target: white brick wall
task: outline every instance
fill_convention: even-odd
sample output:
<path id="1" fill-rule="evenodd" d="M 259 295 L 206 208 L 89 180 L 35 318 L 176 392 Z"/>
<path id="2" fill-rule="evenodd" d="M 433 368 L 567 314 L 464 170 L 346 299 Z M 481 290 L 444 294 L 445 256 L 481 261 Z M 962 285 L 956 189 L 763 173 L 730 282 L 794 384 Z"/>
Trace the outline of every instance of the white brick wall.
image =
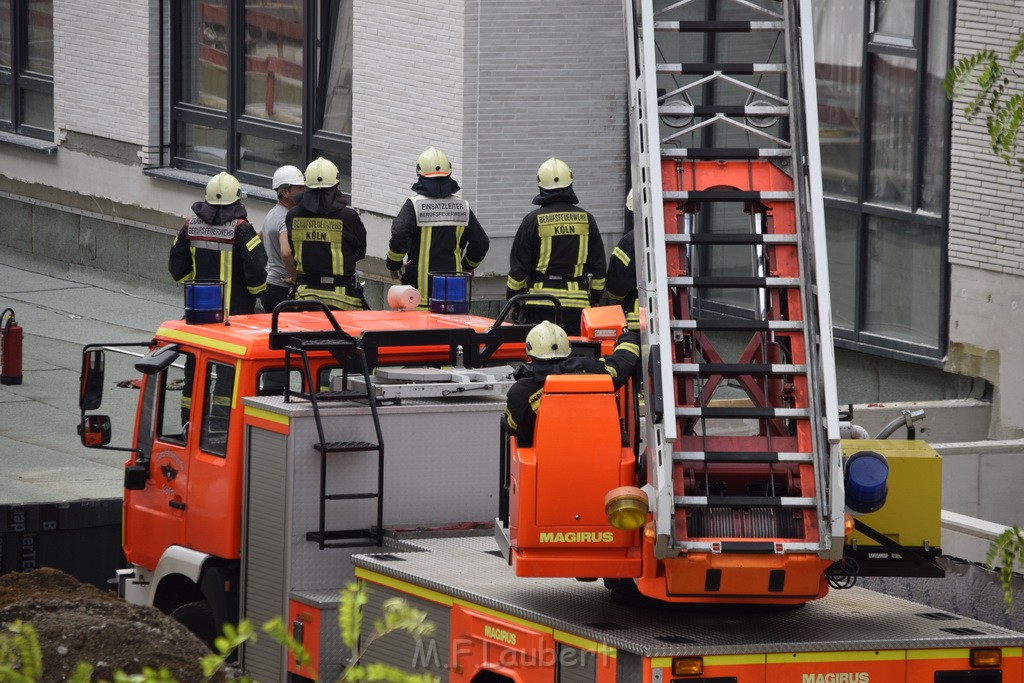
<path id="1" fill-rule="evenodd" d="M 1024 232 L 1021 228 L 1024 211 L 1024 174 L 1006 165 L 990 151 L 983 118 L 969 124 L 963 117 L 963 100 L 954 104 L 951 157 L 949 259 L 952 264 L 1008 274 L 1024 276 Z M 982 49 L 992 48 L 1004 56 L 1024 27 L 1024 0 L 959 0 L 957 7 L 957 24 L 954 59 L 958 59 Z M 972 95 L 974 91 L 968 90 L 966 96 Z M 1024 91 L 1024 83 L 1018 82 Z"/>
<path id="2" fill-rule="evenodd" d="M 354 0 L 353 77 L 353 202 L 358 208 L 392 216 L 397 214 L 415 179 L 415 161 L 422 150 L 432 145 L 443 149 L 453 161 L 456 178 L 467 183 L 467 199 L 473 200 L 472 185 L 465 176 L 463 146 L 464 120 L 462 103 L 464 98 L 463 68 L 464 38 L 463 0 L 424 3 L 413 0 Z"/>
<path id="3" fill-rule="evenodd" d="M 67 130 L 142 146 L 149 143 L 150 117 L 159 113 L 150 96 L 152 83 L 156 75 L 153 56 L 159 45 L 155 38 L 151 40 L 150 27 L 156 20 L 156 2 L 111 2 L 107 0 L 54 0 L 54 48 L 55 128 L 58 139 L 64 139 Z"/>
<path id="4" fill-rule="evenodd" d="M 444 149 L 452 159 L 455 175 L 492 240 L 492 249 L 481 272 L 502 275 L 507 272 L 508 247 L 522 216 L 534 209 L 536 167 L 552 155 L 562 158 L 573 167 L 580 204 L 595 214 L 610 251 L 621 229 L 627 160 L 626 62 L 621 0 L 567 0 L 557 3 L 538 0 L 463 0 L 426 4 L 404 0 L 355 0 L 353 151 L 353 202 L 358 208 L 393 217 L 410 191 L 417 154 L 432 143 Z"/>

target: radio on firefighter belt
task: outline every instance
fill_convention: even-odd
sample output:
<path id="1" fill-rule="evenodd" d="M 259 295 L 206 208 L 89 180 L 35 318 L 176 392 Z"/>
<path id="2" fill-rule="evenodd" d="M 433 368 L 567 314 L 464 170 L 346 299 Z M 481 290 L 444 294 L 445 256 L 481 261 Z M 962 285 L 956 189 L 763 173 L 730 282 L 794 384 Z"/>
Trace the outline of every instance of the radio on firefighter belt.
<path id="1" fill-rule="evenodd" d="M 7 385 L 22 385 L 23 328 L 16 324 L 13 308 L 6 308 L 0 315 L 0 384 Z"/>

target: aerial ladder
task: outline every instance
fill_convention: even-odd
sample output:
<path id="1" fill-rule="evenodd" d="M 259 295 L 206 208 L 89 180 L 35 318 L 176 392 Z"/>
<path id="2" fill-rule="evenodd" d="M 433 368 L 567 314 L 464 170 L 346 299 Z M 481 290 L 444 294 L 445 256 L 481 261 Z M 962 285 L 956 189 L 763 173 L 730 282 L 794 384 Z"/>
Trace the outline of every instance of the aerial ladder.
<path id="1" fill-rule="evenodd" d="M 641 592 L 667 598 L 715 593 L 761 599 L 814 598 L 825 591 L 823 571 L 843 554 L 844 502 L 819 159 L 810 0 L 632 0 L 626 12 L 630 84 L 632 171 L 636 211 L 638 279 L 648 390 L 645 442 L 653 523 L 653 554 L 664 565 L 664 575 L 639 579 Z"/>
<path id="2" fill-rule="evenodd" d="M 585 487 L 578 471 L 552 475 L 575 451 L 581 439 L 559 442 L 557 433 L 594 434 L 597 411 L 563 411 L 564 422 L 579 414 L 580 425 L 543 428 L 546 409 L 574 391 L 579 401 L 591 389 L 559 378 L 544 389 L 533 448 L 512 448 L 509 483 L 514 505 L 502 548 L 520 576 L 591 576 L 660 600 L 798 604 L 827 594 L 829 569 L 842 558 L 846 523 L 820 177 L 809 0 L 625 0 L 631 164 L 646 415 L 640 456 L 631 462 L 628 451 L 598 458 L 591 447 L 579 449 L 581 461 L 616 460 L 612 474 L 637 471 L 634 482 L 624 475 Z M 545 501 L 567 495 L 550 484 L 555 481 L 590 499 L 610 483 L 616 490 L 605 503 L 613 531 L 587 524 L 595 510 L 581 505 L 560 517 Z M 516 499 L 535 496 L 537 505 Z M 584 335 L 591 326 L 584 312 Z"/>

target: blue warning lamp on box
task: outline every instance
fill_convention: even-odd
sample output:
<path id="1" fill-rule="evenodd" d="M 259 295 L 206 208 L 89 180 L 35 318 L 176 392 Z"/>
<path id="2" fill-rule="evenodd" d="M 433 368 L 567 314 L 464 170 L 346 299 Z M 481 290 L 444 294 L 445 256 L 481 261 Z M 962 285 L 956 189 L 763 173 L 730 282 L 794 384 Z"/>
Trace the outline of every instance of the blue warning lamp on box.
<path id="1" fill-rule="evenodd" d="M 467 273 L 439 272 L 429 274 L 431 281 L 430 299 L 429 308 L 432 313 L 465 314 L 469 312 L 471 299 L 471 276 Z"/>
<path id="2" fill-rule="evenodd" d="M 881 508 L 885 503 L 888 491 L 887 482 L 889 471 L 888 463 L 884 456 L 874 451 L 865 450 L 854 453 L 844 463 L 844 481 L 846 497 L 845 503 L 849 512 L 860 514 L 873 512 Z"/>
<path id="3" fill-rule="evenodd" d="M 225 318 L 225 282 L 221 280 L 188 280 L 183 283 L 185 300 L 185 323 L 190 324 L 206 324 L 223 322 Z"/>

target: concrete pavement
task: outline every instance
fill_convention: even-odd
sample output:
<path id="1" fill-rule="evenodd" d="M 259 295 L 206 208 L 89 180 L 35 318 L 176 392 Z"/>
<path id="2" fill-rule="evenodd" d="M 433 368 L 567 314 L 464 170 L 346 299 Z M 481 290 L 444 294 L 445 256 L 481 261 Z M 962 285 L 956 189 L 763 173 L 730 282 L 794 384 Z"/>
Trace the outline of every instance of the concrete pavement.
<path id="1" fill-rule="evenodd" d="M 18 324 L 24 328 L 23 384 L 0 386 L 0 504 L 14 505 L 122 497 L 124 452 L 83 448 L 75 429 L 79 420 L 78 389 L 82 347 L 85 343 L 147 341 L 161 321 L 181 316 L 181 296 L 167 275 L 168 287 L 159 289 L 104 273 L 39 259 L 11 249 L 0 250 L 0 308 L 13 307 Z M 113 445 L 128 446 L 137 390 L 117 387 L 116 381 L 137 377 L 132 357 L 108 352 L 103 413 L 110 414 L 113 422 Z"/>

